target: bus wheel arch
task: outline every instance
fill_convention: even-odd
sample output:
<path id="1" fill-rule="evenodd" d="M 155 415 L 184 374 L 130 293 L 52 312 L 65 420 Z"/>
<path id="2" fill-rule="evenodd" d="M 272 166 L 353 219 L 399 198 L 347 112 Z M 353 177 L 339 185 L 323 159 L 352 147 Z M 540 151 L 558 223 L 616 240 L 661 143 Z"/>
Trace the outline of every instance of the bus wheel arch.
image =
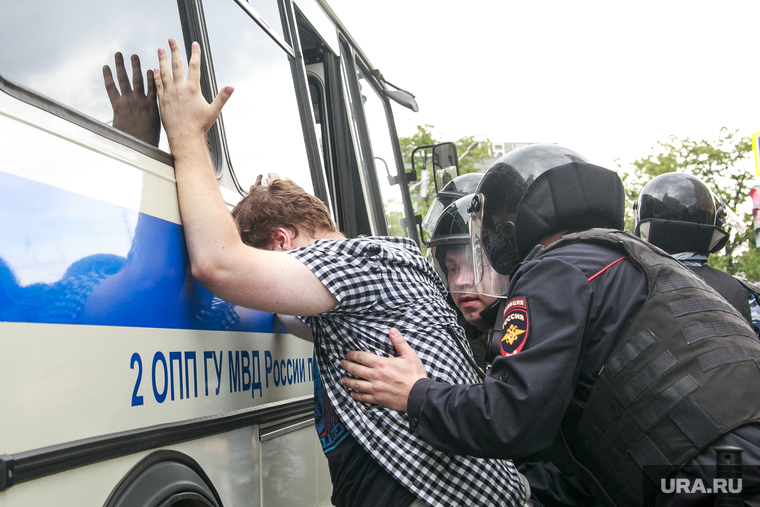
<path id="1" fill-rule="evenodd" d="M 169 450 L 160 450 L 152 453 L 136 464 L 121 480 L 112 491 L 103 507 L 223 507 L 220 497 L 208 476 L 194 459 L 182 453 Z"/>

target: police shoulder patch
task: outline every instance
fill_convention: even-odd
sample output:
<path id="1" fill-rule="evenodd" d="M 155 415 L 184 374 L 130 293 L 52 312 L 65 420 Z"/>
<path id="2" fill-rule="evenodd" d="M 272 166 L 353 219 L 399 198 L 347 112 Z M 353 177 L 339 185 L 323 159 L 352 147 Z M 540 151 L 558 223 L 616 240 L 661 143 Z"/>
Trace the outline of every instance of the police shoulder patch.
<path id="1" fill-rule="evenodd" d="M 529 314 L 527 300 L 523 297 L 513 297 L 505 306 L 502 330 L 501 347 L 501 355 L 505 357 L 519 353 L 523 349 L 529 333 Z"/>

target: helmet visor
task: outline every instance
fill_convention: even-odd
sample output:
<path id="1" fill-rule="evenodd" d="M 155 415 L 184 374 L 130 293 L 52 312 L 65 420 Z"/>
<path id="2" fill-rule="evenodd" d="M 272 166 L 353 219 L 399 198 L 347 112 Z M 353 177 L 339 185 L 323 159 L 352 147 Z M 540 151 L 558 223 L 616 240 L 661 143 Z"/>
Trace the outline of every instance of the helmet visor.
<path id="1" fill-rule="evenodd" d="M 716 215 L 718 218 L 718 222 L 723 221 L 725 225 L 736 231 L 740 236 L 746 234 L 746 225 L 721 199 L 715 196 L 715 198 L 717 205 Z M 716 225 L 720 227 L 723 224 L 717 223 Z"/>
<path id="2" fill-rule="evenodd" d="M 428 259 L 444 282 L 449 293 L 476 294 L 483 294 L 496 297 L 503 297 L 508 283 L 508 278 L 497 274 L 492 270 L 485 273 L 485 278 L 488 282 L 488 294 L 484 293 L 477 290 L 474 280 L 473 253 L 468 243 L 460 243 L 458 244 L 438 245 L 428 248 Z"/>
<path id="3" fill-rule="evenodd" d="M 446 207 L 446 205 L 438 198 L 434 199 L 427 212 L 423 220 L 421 225 L 423 229 L 428 235 L 432 235 L 436 224 Z"/>
<path id="4" fill-rule="evenodd" d="M 481 193 L 473 199 L 473 205 L 470 209 L 469 229 L 470 233 L 470 244 L 472 256 L 472 265 L 473 281 L 475 289 L 479 294 L 495 297 L 505 297 L 509 283 L 509 276 L 498 274 L 489 260 L 483 244 L 483 223 L 484 197 Z"/>

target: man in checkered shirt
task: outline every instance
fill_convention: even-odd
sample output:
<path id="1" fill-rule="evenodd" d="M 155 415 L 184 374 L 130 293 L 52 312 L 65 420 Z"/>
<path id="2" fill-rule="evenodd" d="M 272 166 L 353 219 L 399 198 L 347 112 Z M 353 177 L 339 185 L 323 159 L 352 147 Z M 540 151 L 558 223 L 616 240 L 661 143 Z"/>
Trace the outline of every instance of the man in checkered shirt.
<path id="1" fill-rule="evenodd" d="M 290 181 L 271 181 L 270 188 L 257 187 L 232 211 L 244 241 L 252 247 L 286 250 L 314 273 L 338 302 L 332 309 L 306 319 L 313 330 L 321 389 L 317 389 L 318 428 L 334 481 L 334 501 L 339 505 L 357 505 L 364 501 L 369 505 L 409 505 L 417 496 L 434 505 L 501 505 L 510 500 L 494 493 L 506 488 L 517 476 L 509 462 L 454 458 L 437 452 L 411 434 L 405 418 L 398 412 L 355 402 L 338 382 L 343 373 L 339 366 L 340 360 L 352 346 L 387 356 L 394 354 L 388 335 L 389 321 L 415 335 L 413 346 L 429 367 L 431 378 L 448 383 L 477 382 L 476 375 L 446 329 L 456 325 L 456 317 L 444 299 L 444 288 L 413 242 L 405 238 L 377 238 L 339 239 L 324 205 Z M 272 246 L 272 237 L 292 226 L 315 240 L 304 247 L 289 249 L 283 236 Z M 378 495 L 388 495 L 387 501 L 379 501 Z M 337 418 L 330 420 L 330 413 L 337 413 Z M 357 478 L 357 468 L 364 474 Z"/>
<path id="2" fill-rule="evenodd" d="M 234 305 L 283 314 L 308 316 L 314 335 L 320 384 L 326 392 L 319 417 L 331 426 L 323 438 L 334 484 L 333 500 L 340 505 L 435 505 L 519 505 L 525 502 L 526 488 L 510 461 L 487 460 L 441 454 L 413 435 L 402 413 L 354 402 L 339 382 L 343 373 L 338 364 L 348 351 L 357 348 L 389 356 L 395 352 L 387 337 L 389 323 L 396 323 L 425 364 L 432 379 L 450 383 L 472 383 L 477 378 L 446 329 L 457 324 L 455 316 L 445 303 L 442 284 L 411 241 L 395 238 L 346 240 L 333 225 L 323 204 L 290 182 L 274 182 L 270 188 L 254 187 L 250 196 L 234 210 L 239 232 L 219 192 L 205 137 L 233 90 L 226 86 L 210 105 L 200 94 L 200 47 L 194 42 L 186 80 L 178 43 L 170 38 L 171 67 L 164 49 L 159 50 L 160 71 L 154 74 L 161 115 L 175 162 L 175 173 L 192 274 L 211 292 Z M 262 204 L 246 209 L 259 196 Z M 272 197 L 279 193 L 282 207 Z"/>

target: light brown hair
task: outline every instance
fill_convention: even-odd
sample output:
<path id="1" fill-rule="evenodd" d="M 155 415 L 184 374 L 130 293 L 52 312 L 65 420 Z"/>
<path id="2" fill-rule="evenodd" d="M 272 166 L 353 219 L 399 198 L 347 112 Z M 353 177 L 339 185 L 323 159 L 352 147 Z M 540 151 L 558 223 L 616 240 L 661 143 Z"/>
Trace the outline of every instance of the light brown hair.
<path id="1" fill-rule="evenodd" d="M 314 238 L 320 233 L 338 231 L 322 201 L 306 192 L 291 180 L 276 180 L 268 187 L 252 185 L 249 195 L 242 199 L 232 211 L 232 215 L 238 228 L 242 241 L 249 246 L 261 249 L 268 249 L 273 244 L 275 229 L 282 228 L 292 231 L 297 236 L 302 233 Z"/>

